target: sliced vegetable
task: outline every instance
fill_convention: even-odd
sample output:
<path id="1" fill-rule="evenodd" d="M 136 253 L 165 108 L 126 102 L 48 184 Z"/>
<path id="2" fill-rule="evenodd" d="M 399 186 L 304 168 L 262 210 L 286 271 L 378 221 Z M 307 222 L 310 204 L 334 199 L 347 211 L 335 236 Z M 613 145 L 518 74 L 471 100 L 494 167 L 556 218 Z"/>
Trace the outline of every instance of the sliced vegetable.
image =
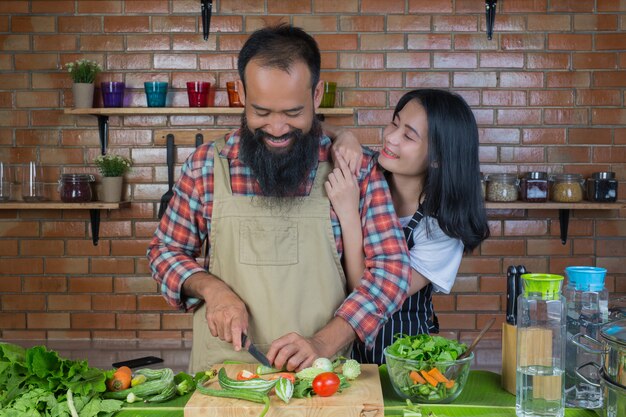
<path id="1" fill-rule="evenodd" d="M 409 376 L 415 385 L 416 384 L 426 384 L 426 380 L 423 378 L 421 376 L 418 371 L 412 370 L 411 370 L 409 374 Z"/>
<path id="2" fill-rule="evenodd" d="M 267 379 L 272 380 L 282 378 L 288 379 L 293 383 L 291 384 L 295 384 L 296 380 L 296 378 L 295 374 L 287 372 L 282 372 L 275 374 L 272 375 Z"/>
<path id="3" fill-rule="evenodd" d="M 435 367 L 428 371 L 428 374 L 434 378 L 437 382 L 446 383 L 448 382 L 448 379 Z"/>
<path id="4" fill-rule="evenodd" d="M 256 374 L 261 375 L 270 374 L 280 372 L 282 371 L 278 369 L 270 366 L 260 365 L 262 364 L 258 365 L 256 370 Z"/>
<path id="5" fill-rule="evenodd" d="M 282 377 L 280 377 L 275 387 L 276 395 L 282 400 L 286 403 L 289 403 L 289 401 L 292 397 L 294 392 L 294 386 L 293 382 L 289 379 Z"/>
<path id="6" fill-rule="evenodd" d="M 326 372 L 319 368 L 310 367 L 302 370 L 296 373 L 296 378 L 301 380 L 305 380 L 312 381 L 320 374 Z"/>
<path id="7" fill-rule="evenodd" d="M 314 393 L 322 397 L 330 396 L 337 392 L 340 386 L 341 382 L 339 378 L 335 373 L 331 372 L 324 372 L 315 377 L 312 383 L 312 388 Z"/>
<path id="8" fill-rule="evenodd" d="M 436 387 L 438 383 L 433 377 L 429 375 L 427 371 L 423 370 L 421 370 L 420 373 L 423 378 L 431 385 L 434 387 Z"/>
<path id="9" fill-rule="evenodd" d="M 256 374 L 247 370 L 242 370 L 237 374 L 236 379 L 239 381 L 243 381 L 252 379 L 259 378 L 259 375 Z"/>

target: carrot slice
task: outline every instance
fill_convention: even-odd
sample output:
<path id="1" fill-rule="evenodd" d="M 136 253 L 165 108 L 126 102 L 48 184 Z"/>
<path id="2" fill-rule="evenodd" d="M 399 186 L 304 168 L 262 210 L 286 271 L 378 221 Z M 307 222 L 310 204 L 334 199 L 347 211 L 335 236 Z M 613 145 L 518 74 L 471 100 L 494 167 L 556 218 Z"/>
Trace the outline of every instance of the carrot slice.
<path id="1" fill-rule="evenodd" d="M 437 381 L 443 383 L 447 383 L 448 381 L 448 379 L 437 369 L 439 368 L 433 368 L 427 373 L 431 376 Z"/>
<path id="2" fill-rule="evenodd" d="M 423 379 L 417 371 L 413 370 L 412 370 L 409 375 L 414 384 L 426 384 L 426 380 Z"/>
<path id="3" fill-rule="evenodd" d="M 423 370 L 420 371 L 420 372 L 423 377 L 428 383 L 434 387 L 436 387 L 438 383 L 431 375 L 429 375 L 427 371 Z"/>
<path id="4" fill-rule="evenodd" d="M 453 379 L 449 379 L 451 380 L 447 380 L 449 381 L 445 383 L 445 387 L 448 389 L 450 389 L 454 386 L 455 382 Z"/>

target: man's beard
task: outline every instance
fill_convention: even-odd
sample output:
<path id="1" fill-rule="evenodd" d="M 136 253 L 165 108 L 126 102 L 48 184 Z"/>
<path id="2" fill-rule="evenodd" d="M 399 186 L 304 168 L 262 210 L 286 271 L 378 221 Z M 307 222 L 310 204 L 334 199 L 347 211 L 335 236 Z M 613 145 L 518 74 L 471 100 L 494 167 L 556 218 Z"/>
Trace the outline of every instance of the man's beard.
<path id="1" fill-rule="evenodd" d="M 297 197 L 306 181 L 311 170 L 317 163 L 322 130 L 319 122 L 315 117 L 308 133 L 303 133 L 301 129 L 296 129 L 280 137 L 281 140 L 290 137 L 290 148 L 284 151 L 271 151 L 265 144 L 263 138 L 273 137 L 259 128 L 252 132 L 247 125 L 247 121 L 244 114 L 241 125 L 241 141 L 239 155 L 240 160 L 250 168 L 258 182 L 264 197 L 272 197 L 277 198 L 284 203 L 287 198 Z M 274 206 L 270 201 L 266 201 L 269 205 Z"/>

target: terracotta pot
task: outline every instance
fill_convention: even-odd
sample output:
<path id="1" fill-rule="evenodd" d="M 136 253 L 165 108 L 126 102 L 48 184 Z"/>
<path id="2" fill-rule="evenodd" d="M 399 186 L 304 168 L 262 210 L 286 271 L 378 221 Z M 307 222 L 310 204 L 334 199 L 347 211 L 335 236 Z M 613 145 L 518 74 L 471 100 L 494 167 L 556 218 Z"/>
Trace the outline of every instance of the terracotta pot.
<path id="1" fill-rule="evenodd" d="M 74 101 L 74 108 L 93 108 L 94 92 L 94 83 L 75 83 L 72 85 L 72 89 Z"/>
<path id="2" fill-rule="evenodd" d="M 119 177 L 103 177 L 101 181 L 101 186 L 98 192 L 99 200 L 105 202 L 120 202 L 122 197 L 123 177 Z"/>

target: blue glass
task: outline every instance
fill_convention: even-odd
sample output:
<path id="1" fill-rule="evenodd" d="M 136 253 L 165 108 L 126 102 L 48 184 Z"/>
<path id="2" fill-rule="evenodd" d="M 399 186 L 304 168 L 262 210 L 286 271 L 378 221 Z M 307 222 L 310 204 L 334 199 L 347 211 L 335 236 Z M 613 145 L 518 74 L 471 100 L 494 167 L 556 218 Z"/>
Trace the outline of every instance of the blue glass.
<path id="1" fill-rule="evenodd" d="M 147 99 L 147 103 L 148 107 L 165 107 L 167 94 L 168 84 L 167 82 L 162 82 L 152 81 L 150 82 L 145 82 L 144 86 Z"/>

